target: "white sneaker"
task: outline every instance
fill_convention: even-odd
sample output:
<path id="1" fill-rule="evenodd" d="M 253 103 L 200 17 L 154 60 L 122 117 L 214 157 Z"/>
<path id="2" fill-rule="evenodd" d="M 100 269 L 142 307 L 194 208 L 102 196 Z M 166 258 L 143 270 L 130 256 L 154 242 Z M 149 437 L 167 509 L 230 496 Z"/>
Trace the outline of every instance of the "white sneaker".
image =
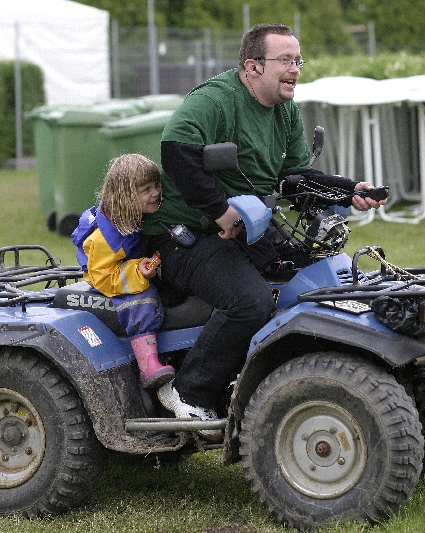
<path id="1" fill-rule="evenodd" d="M 172 380 L 159 388 L 157 392 L 158 397 L 162 405 L 167 409 L 174 412 L 176 418 L 198 418 L 201 420 L 216 420 L 219 419 L 215 410 L 191 405 L 186 403 L 181 400 L 178 392 L 173 386 L 173 380 Z M 222 440 L 222 434 L 221 430 L 200 430 L 197 432 L 208 440 L 217 441 Z"/>

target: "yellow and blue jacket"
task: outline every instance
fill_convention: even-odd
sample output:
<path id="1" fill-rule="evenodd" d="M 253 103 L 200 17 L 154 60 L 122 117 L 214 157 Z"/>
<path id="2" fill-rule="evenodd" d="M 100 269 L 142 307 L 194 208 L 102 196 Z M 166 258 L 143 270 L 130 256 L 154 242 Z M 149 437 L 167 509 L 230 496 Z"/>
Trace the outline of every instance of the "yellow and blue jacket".
<path id="1" fill-rule="evenodd" d="M 106 296 L 110 297 L 123 294 L 134 294 L 142 292 L 149 287 L 149 282 L 138 269 L 138 264 L 142 257 L 141 231 L 137 231 L 123 237 L 108 218 L 102 214 L 100 208 L 91 207 L 81 215 L 78 226 L 72 235 L 72 241 L 77 248 L 76 257 L 84 273 L 84 279 L 94 288 Z"/>

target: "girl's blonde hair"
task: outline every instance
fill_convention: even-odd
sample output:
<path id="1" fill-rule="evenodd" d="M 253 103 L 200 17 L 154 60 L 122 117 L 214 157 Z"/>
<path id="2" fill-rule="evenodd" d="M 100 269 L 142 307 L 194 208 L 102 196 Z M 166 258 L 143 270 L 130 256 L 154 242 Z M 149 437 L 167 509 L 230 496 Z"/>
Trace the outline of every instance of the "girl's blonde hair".
<path id="1" fill-rule="evenodd" d="M 98 195 L 98 199 L 101 204 L 102 213 L 110 220 L 117 229 L 121 235 L 128 235 L 141 229 L 142 207 L 138 198 L 137 189 L 151 182 L 160 183 L 160 173 L 156 164 L 146 157 L 139 154 L 124 154 L 112 160 L 107 173 L 101 190 Z"/>

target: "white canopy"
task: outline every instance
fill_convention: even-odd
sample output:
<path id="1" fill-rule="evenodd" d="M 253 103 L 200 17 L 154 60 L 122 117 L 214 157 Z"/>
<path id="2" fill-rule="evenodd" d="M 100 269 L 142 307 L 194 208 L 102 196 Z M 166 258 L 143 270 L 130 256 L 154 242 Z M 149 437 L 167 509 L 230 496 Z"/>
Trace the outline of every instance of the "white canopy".
<path id="1" fill-rule="evenodd" d="M 425 75 L 403 78 L 380 80 L 345 76 L 323 78 L 310 83 L 299 83 L 295 90 L 295 101 L 299 104 L 307 135 L 311 139 L 315 124 L 323 126 L 326 131 L 325 146 L 317 166 L 326 172 L 344 175 L 355 180 L 372 182 L 376 185 L 390 185 L 390 205 L 400 200 L 419 202 L 411 211 L 388 214 L 383 206 L 379 210 L 379 216 L 385 220 L 416 223 L 425 218 Z M 375 215 L 374 209 L 354 216 L 365 222 L 372 220 Z"/>
<path id="2" fill-rule="evenodd" d="M 294 99 L 297 103 L 306 102 L 317 102 L 339 106 L 357 106 L 386 104 L 406 101 L 417 102 L 425 102 L 425 75 L 381 80 L 375 80 L 367 78 L 346 76 L 322 78 L 309 83 L 300 83 L 296 86 Z"/>
<path id="3" fill-rule="evenodd" d="M 110 94 L 109 49 L 109 12 L 92 7 L 70 0 L 0 0 L 0 59 L 15 59 L 18 53 L 21 60 L 27 60 L 40 66 L 43 71 L 45 79 L 46 100 L 48 104 L 60 104 L 64 103 L 85 104 L 108 99 Z"/>

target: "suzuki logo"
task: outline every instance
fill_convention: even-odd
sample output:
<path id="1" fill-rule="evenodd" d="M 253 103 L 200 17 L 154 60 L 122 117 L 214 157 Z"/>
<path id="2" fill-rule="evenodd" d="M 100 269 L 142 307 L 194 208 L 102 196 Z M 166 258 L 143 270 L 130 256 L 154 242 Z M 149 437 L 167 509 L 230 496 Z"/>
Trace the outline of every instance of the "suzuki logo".
<path id="1" fill-rule="evenodd" d="M 71 294 L 67 296 L 67 305 L 70 307 L 88 308 L 95 309 L 104 309 L 110 311 L 115 311 L 115 307 L 110 299 L 100 295 L 85 295 Z"/>

